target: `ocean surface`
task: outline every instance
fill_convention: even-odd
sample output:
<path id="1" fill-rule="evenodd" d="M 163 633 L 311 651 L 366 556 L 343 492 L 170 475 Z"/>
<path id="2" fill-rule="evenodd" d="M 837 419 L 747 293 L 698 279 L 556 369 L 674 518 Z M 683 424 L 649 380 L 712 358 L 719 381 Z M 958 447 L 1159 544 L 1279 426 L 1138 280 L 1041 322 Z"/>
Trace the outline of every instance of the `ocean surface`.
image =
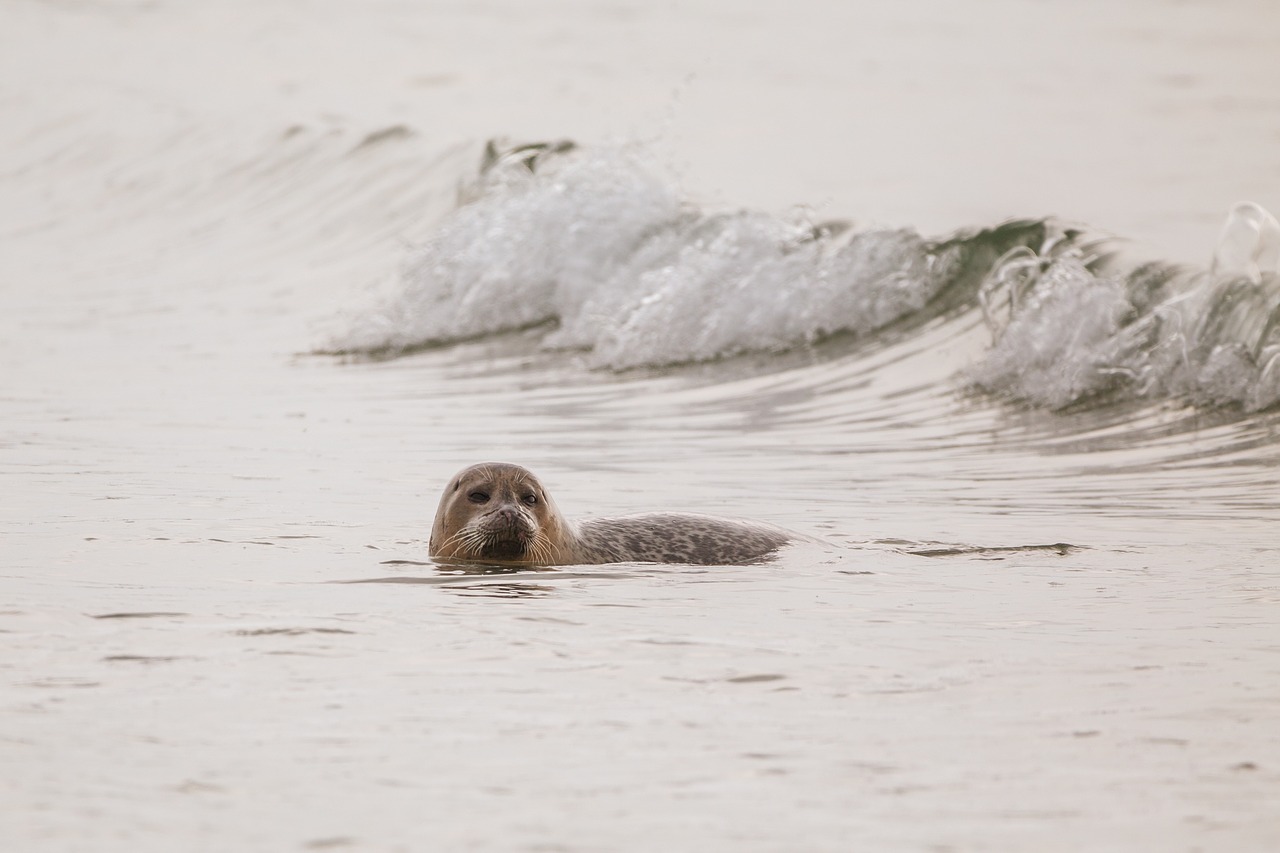
<path id="1" fill-rule="evenodd" d="M 484 3 L 12 0 L 0 8 L 0 842 L 3 850 L 766 851 L 1276 850 L 1280 844 L 1280 207 L 1280 6 L 1266 2 L 976 3 Z M 426 553 L 432 514 L 450 475 L 484 459 L 521 463 L 536 472 L 571 518 L 671 509 L 762 520 L 814 537 L 754 566 L 619 565 L 530 569 L 436 567 Z"/>

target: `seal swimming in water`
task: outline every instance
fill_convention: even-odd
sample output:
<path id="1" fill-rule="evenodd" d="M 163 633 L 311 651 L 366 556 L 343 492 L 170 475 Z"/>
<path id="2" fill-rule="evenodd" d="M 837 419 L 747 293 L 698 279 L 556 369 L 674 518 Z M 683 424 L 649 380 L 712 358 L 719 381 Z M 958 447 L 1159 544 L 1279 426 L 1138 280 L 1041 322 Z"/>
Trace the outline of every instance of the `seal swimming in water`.
<path id="1" fill-rule="evenodd" d="M 577 565 L 628 562 L 682 563 L 704 565 L 734 565 L 762 561 L 786 543 L 805 538 L 775 526 L 694 514 L 654 513 L 571 522 L 563 516 L 537 477 L 522 466 L 506 463 L 480 463 L 466 468 L 451 479 L 441 499 L 429 541 L 430 556 L 446 560 L 548 565 Z"/>

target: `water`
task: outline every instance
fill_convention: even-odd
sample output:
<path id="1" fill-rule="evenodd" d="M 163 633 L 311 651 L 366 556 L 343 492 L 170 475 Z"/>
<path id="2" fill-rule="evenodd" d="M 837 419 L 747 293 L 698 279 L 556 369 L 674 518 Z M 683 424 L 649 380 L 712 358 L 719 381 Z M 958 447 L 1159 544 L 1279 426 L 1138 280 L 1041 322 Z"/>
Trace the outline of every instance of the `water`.
<path id="1" fill-rule="evenodd" d="M 1280 368 L 1272 211 L 1280 210 L 1274 10 L 1267 4 L 1133 3 L 1122 9 L 992 1 L 961 10 L 924 2 L 883 8 L 694 4 L 677 14 L 615 4 L 423 8 L 397 4 L 12 3 L 0 15 L 0 329 L 3 505 L 0 509 L 0 733 L 6 849 L 982 849 L 1273 849 L 1280 840 L 1276 609 Z M 572 516 L 670 509 L 759 518 L 823 539 L 760 567 L 636 566 L 467 573 L 430 566 L 425 543 L 439 490 L 455 469 L 485 458 L 531 466 Z M 485 159 L 484 141 L 574 140 L 535 158 Z"/>

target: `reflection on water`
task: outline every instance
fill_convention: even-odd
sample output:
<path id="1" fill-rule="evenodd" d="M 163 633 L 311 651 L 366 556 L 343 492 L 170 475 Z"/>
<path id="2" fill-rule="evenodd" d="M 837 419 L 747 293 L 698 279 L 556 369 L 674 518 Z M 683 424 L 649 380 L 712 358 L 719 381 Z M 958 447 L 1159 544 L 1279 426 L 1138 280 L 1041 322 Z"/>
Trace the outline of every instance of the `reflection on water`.
<path id="1" fill-rule="evenodd" d="M 553 586 L 542 586 L 533 584 L 507 583 L 492 583 L 480 585 L 449 585 L 440 588 L 446 591 L 468 596 L 476 596 L 492 598 L 515 599 L 533 598 L 542 597 L 553 594 L 557 588 Z"/>
<path id="2" fill-rule="evenodd" d="M 927 546 L 921 544 L 904 549 L 905 553 L 927 557 L 943 557 L 966 556 L 991 559 L 1006 559 L 1014 556 L 1038 553 L 1054 554 L 1060 556 L 1066 556 L 1082 550 L 1080 546 L 1063 543 L 1040 545 L 991 546 L 969 545 L 948 545 L 941 543 L 933 543 Z"/>
<path id="3" fill-rule="evenodd" d="M 449 566 L 440 568 L 438 576 L 406 576 L 400 575 L 375 578 L 365 578 L 331 582 L 343 583 L 417 584 L 442 587 L 483 588 L 484 584 L 468 587 L 478 577 L 502 579 L 494 583 L 511 583 L 512 579 L 535 578 L 545 582 L 582 580 L 587 579 L 615 580 L 632 578 L 645 573 L 628 570 L 591 572 L 587 571 L 566 571 L 550 568 L 485 566 L 459 571 L 457 567 Z"/>

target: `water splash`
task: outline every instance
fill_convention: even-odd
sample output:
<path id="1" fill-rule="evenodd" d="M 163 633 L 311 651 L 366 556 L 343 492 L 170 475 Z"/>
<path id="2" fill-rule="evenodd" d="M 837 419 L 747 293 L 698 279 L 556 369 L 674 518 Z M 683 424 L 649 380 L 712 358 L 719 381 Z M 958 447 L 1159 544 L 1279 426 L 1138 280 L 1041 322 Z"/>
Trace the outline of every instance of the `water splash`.
<path id="1" fill-rule="evenodd" d="M 1102 395 L 1124 393 L 1147 398 L 1176 397 L 1201 405 L 1237 405 L 1254 412 L 1280 402 L 1280 224 L 1259 206 L 1244 202 L 1231 211 L 1209 272 L 1148 263 L 1126 271 L 1095 264 L 1076 247 L 1060 254 L 1019 251 L 1002 258 L 981 288 L 982 302 L 993 333 L 993 346 L 983 359 L 966 372 L 970 381 L 986 390 L 1060 409 Z M 998 318 L 992 304 L 1004 309 Z"/>
<path id="2" fill-rule="evenodd" d="M 710 361 L 752 352 L 781 353 L 837 336 L 864 337 L 893 328 L 915 328 L 943 315 L 980 311 L 992 333 L 991 345 L 975 364 L 960 367 L 962 382 L 995 394 L 1059 410 L 1099 399 L 1175 397 L 1200 405 L 1264 409 L 1280 401 L 1280 224 L 1257 204 L 1243 203 L 1232 209 L 1208 272 L 1159 262 L 1136 264 L 1117 259 L 1114 242 L 1045 221 L 1014 223 L 931 241 L 908 229 L 865 228 L 750 212 L 707 212 L 688 201 L 637 146 L 584 149 L 569 142 L 486 148 L 478 175 L 459 190 L 458 205 L 407 258 L 397 280 L 380 305 L 357 318 L 325 351 L 387 355 L 542 325 L 541 347 L 581 351 L 587 366 L 615 370 Z"/>
<path id="3" fill-rule="evenodd" d="M 1240 202 L 1235 205 L 1225 221 L 1210 270 L 1213 277 L 1242 276 L 1256 283 L 1261 281 L 1262 274 L 1280 271 L 1280 222 L 1258 204 L 1251 202 Z"/>
<path id="4" fill-rule="evenodd" d="M 332 340 L 326 351 L 390 354 L 543 324 L 555 325 L 542 340 L 546 348 L 582 350 L 590 366 L 614 370 L 714 360 L 748 352 L 780 352 L 840 334 L 864 335 L 921 312 L 944 291 L 972 278 L 969 260 L 975 253 L 986 256 L 978 277 L 998 253 L 1017 241 L 1034 240 L 1042 229 L 1034 222 L 971 234 L 970 239 L 930 242 L 908 229 L 853 229 L 846 223 L 814 223 L 755 212 L 706 212 L 687 202 L 635 148 L 617 147 L 585 151 L 563 144 L 486 150 L 478 179 L 463 188 L 459 205 L 405 262 L 397 286 L 379 306 Z"/>
<path id="5" fill-rule="evenodd" d="M 605 149 L 588 156 L 551 156 L 572 150 L 568 145 L 532 152 L 526 146 L 501 154 L 489 147 L 478 179 L 459 190 L 460 204 L 404 262 L 396 289 L 331 343 L 330 350 L 392 353 L 531 326 L 574 314 L 576 306 L 590 296 L 610 270 L 629 259 L 650 234 L 681 218 L 681 202 L 668 185 L 638 163 L 638 155 L 627 149 Z"/>

